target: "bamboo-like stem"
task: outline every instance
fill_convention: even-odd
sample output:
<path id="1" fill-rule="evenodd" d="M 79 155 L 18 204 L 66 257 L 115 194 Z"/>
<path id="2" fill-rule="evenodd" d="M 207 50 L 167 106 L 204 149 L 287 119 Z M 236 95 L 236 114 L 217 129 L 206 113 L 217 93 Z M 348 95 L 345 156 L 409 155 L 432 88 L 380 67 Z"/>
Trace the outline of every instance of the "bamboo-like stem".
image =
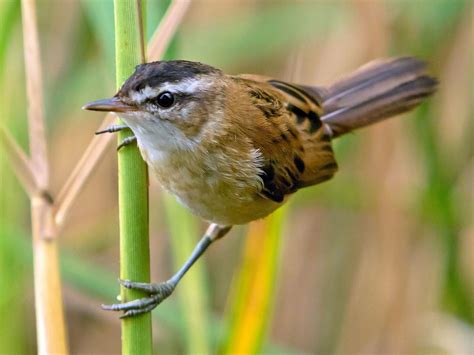
<path id="1" fill-rule="evenodd" d="M 38 353 L 61 354 L 67 353 L 67 347 L 59 268 L 57 244 L 54 238 L 54 231 L 51 226 L 53 212 L 51 202 L 46 194 L 41 194 L 32 198 L 31 206 L 34 264 L 35 304 L 37 332 Z M 37 30 L 35 0 L 22 0 L 22 17 L 25 59 L 26 84 L 27 90 L 30 149 L 32 170 L 39 190 L 47 193 L 49 186 L 49 172 L 44 125 L 43 96 L 39 42 Z"/>
<path id="2" fill-rule="evenodd" d="M 122 279 L 129 279 L 134 281 L 149 282 L 150 278 L 148 207 L 148 182 L 147 167 L 136 146 L 129 146 L 120 150 L 118 155 L 120 239 L 120 275 Z M 143 43 L 140 43 L 140 16 L 137 5 L 134 0 L 114 0 L 115 15 L 116 73 L 116 79 L 118 88 L 130 76 L 136 65 L 140 62 Z M 140 315 L 122 320 L 122 354 L 152 354 L 152 340 L 151 317 L 150 313 Z M 126 302 L 145 296 L 142 292 L 121 287 L 121 301 Z M 130 132 L 120 132 L 119 137 L 120 141 L 130 136 Z"/>

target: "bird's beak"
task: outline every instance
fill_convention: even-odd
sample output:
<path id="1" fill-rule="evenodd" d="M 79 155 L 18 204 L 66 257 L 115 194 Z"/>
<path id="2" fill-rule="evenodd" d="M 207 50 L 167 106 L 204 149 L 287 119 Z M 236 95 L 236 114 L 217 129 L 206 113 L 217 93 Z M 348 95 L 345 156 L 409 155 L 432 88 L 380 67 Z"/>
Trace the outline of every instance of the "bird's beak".
<path id="1" fill-rule="evenodd" d="M 112 112 L 125 112 L 136 111 L 139 109 L 135 106 L 127 104 L 122 101 L 117 97 L 112 97 L 112 98 L 96 100 L 87 104 L 82 107 L 83 110 L 101 111 Z"/>

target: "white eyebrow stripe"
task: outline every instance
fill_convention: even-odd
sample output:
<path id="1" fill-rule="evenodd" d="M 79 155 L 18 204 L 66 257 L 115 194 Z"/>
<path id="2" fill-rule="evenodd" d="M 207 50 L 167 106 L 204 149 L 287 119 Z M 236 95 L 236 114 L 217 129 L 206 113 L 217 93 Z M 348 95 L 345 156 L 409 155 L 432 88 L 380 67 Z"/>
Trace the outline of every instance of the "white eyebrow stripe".
<path id="1" fill-rule="evenodd" d="M 160 90 L 159 88 L 151 88 L 150 86 L 146 86 L 146 87 L 137 92 L 138 91 L 131 91 L 129 92 L 129 96 L 133 101 L 137 103 L 141 103 L 145 101 L 149 98 L 157 96 L 159 94 Z"/>
<path id="2" fill-rule="evenodd" d="M 199 90 L 208 89 L 212 85 L 212 81 L 208 79 L 205 79 L 201 77 L 197 76 L 198 77 L 184 79 L 178 82 L 168 82 L 161 85 L 161 91 L 180 92 L 190 94 L 194 93 Z"/>
<path id="3" fill-rule="evenodd" d="M 201 90 L 205 90 L 211 87 L 213 83 L 211 79 L 205 79 L 201 77 L 197 76 L 197 77 L 185 79 L 178 82 L 166 82 L 162 84 L 157 88 L 153 88 L 148 86 L 137 92 L 129 92 L 129 96 L 137 103 L 141 103 L 147 100 L 147 99 L 155 97 L 161 92 L 170 91 L 168 92 L 174 93 L 179 92 L 187 94 L 192 94 L 196 92 Z"/>

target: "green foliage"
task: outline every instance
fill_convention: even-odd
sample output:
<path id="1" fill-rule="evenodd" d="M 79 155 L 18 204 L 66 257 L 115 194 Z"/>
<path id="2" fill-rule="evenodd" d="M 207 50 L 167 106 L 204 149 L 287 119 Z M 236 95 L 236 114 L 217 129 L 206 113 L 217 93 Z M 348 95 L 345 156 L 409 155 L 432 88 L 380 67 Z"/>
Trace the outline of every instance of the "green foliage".
<path id="1" fill-rule="evenodd" d="M 264 11 L 251 14 L 236 14 L 230 22 L 225 18 L 209 26 L 204 26 L 192 29 L 192 31 L 183 33 L 185 39 L 180 44 L 181 55 L 186 58 L 225 67 L 237 63 L 236 59 L 251 61 L 257 61 L 288 49 L 299 43 L 309 40 L 317 33 L 325 33 L 340 22 L 345 20 L 347 15 L 345 8 L 337 4 L 331 5 L 323 3 L 314 3 L 307 1 L 294 3 L 284 2 L 268 8 Z"/>
<path id="2" fill-rule="evenodd" d="M 25 307 L 24 290 L 28 276 L 31 271 L 31 266 L 25 265 L 22 261 L 15 246 L 8 242 L 9 239 L 19 237 L 12 231 L 12 226 L 21 224 L 23 219 L 24 211 L 28 209 L 25 196 L 9 167 L 5 154 L 0 149 L 0 290 L 0 313 L 3 319 L 0 323 L 0 354 L 20 354 L 27 353 L 30 344 L 26 341 L 27 331 L 24 326 L 24 319 L 27 313 Z M 0 87 L 6 86 L 9 76 L 5 76 L 7 69 L 4 64 L 8 54 L 7 50 L 11 44 L 13 30 L 20 16 L 20 2 L 14 0 L 0 1 Z M 6 95 L 0 95 L 0 124 L 6 124 L 18 131 L 19 124 L 13 120 L 24 114 L 8 100 Z M 31 245 L 26 245 L 27 249 L 31 250 Z"/>
<path id="3" fill-rule="evenodd" d="M 2 77 L 3 71 L 5 67 L 4 65 L 6 54 L 6 50 L 14 26 L 19 17 L 20 2 L 13 0 L 5 0 L 0 3 L 0 15 L 2 20 L 0 23 L 0 80 Z"/>

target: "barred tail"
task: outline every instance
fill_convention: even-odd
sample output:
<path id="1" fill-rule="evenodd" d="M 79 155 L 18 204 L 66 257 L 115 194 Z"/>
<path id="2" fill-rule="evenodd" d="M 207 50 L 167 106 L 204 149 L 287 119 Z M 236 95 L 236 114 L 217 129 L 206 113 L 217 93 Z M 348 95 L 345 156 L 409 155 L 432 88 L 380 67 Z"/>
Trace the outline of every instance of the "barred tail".
<path id="1" fill-rule="evenodd" d="M 412 57 L 401 57 L 370 62 L 347 77 L 318 92 L 322 97 L 324 112 L 322 118 L 323 122 L 331 128 L 333 138 L 359 128 L 369 125 L 403 112 L 409 111 L 435 92 L 438 83 L 436 79 L 427 75 L 425 63 Z"/>

